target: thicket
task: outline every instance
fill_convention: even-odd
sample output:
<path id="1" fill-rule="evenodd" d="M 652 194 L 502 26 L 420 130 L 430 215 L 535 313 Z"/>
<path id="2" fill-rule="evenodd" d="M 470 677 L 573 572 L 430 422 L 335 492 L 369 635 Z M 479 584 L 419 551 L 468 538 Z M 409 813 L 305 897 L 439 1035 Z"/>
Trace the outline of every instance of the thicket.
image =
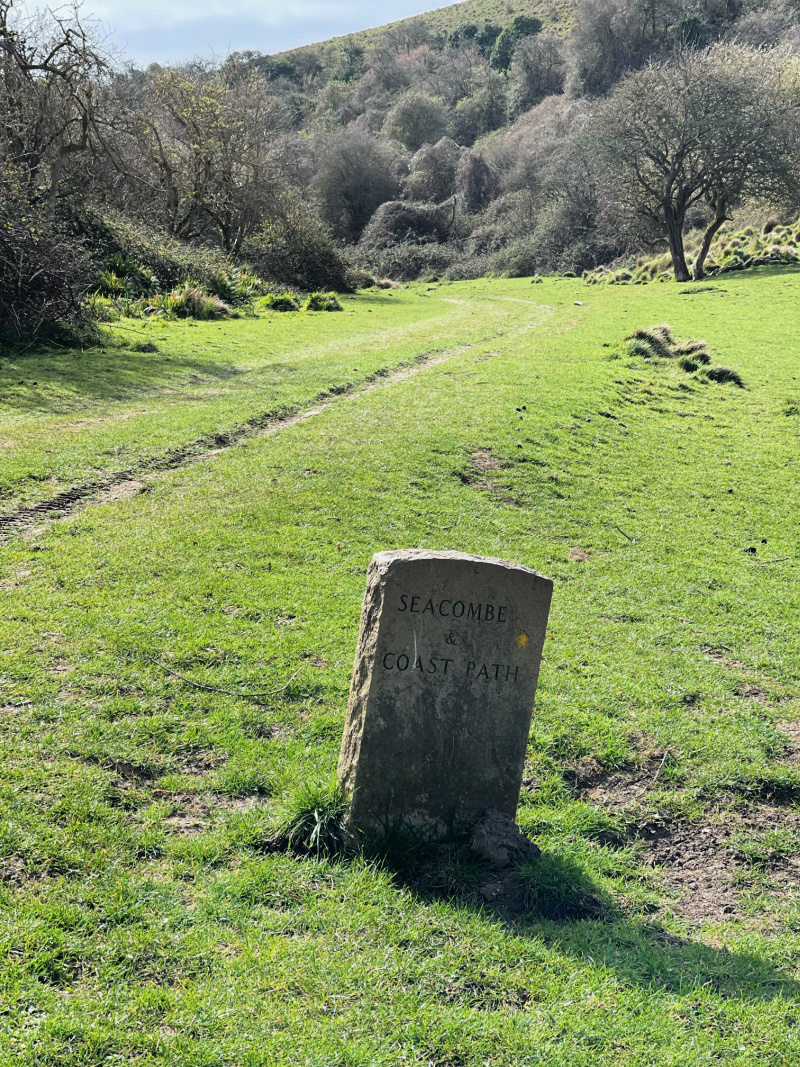
<path id="1" fill-rule="evenodd" d="M 399 278 L 592 270 L 623 258 L 668 252 L 676 277 L 703 276 L 703 260 L 723 223 L 754 198 L 769 201 L 781 219 L 797 217 L 800 10 L 779 0 L 708 0 L 700 10 L 691 0 L 651 0 L 645 12 L 638 0 L 577 0 L 571 33 L 560 36 L 531 16 L 511 15 L 502 23 L 463 23 L 446 32 L 413 19 L 377 35 L 370 50 L 349 38 L 277 57 L 237 52 L 224 60 L 136 70 L 110 55 L 98 27 L 74 14 L 25 14 L 14 0 L 0 0 L 0 173 L 3 184 L 0 330 L 20 337 L 43 332 L 60 322 L 79 327 L 108 300 L 166 306 L 191 289 L 233 308 L 270 290 L 341 291 L 370 282 L 369 274 Z M 706 239 L 686 260 L 685 234 L 700 226 Z M 656 185 L 675 171 L 680 177 L 666 198 Z M 669 159 L 660 161 L 654 139 L 664 133 Z"/>

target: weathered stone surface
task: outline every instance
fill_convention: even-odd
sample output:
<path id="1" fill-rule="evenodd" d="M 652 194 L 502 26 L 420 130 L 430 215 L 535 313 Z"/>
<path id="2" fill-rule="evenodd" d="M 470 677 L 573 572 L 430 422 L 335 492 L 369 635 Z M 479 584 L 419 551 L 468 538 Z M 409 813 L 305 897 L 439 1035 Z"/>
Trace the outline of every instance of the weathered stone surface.
<path id="1" fill-rule="evenodd" d="M 339 764 L 339 777 L 348 800 L 347 830 L 371 832 L 402 823 L 435 835 L 476 821 L 488 808 L 515 814 L 552 591 L 552 581 L 521 565 L 458 553 L 408 550 L 378 553 L 370 565 L 346 724 Z"/>
<path id="2" fill-rule="evenodd" d="M 539 848 L 524 835 L 511 814 L 491 809 L 484 813 L 474 828 L 470 840 L 470 850 L 497 870 L 507 867 L 516 860 L 527 858 L 537 858 L 541 854 Z"/>

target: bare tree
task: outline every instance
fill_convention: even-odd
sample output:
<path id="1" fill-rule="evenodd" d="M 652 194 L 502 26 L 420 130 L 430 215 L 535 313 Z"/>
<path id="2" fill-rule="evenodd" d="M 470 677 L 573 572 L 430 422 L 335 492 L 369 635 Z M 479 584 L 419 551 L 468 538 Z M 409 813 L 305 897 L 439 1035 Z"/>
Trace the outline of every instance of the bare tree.
<path id="1" fill-rule="evenodd" d="M 754 51 L 734 45 L 717 45 L 702 51 L 682 50 L 665 63 L 628 75 L 598 109 L 591 130 L 599 165 L 604 169 L 609 198 L 619 207 L 621 219 L 644 222 L 666 234 L 677 281 L 690 279 L 684 248 L 684 228 L 688 210 L 705 203 L 713 214 L 693 270 L 700 279 L 710 243 L 736 200 L 746 195 L 781 195 L 794 180 L 800 112 L 797 67 L 784 53 Z"/>
<path id="2" fill-rule="evenodd" d="M 243 240 L 259 228 L 279 197 L 285 174 L 283 160 L 275 150 L 284 124 L 280 99 L 267 93 L 264 80 L 254 72 L 244 76 L 228 68 L 194 66 L 189 68 L 149 69 L 146 87 L 129 111 L 128 142 L 116 153 L 127 182 L 154 211 L 171 234 L 184 240 L 214 235 L 225 249 L 236 253 Z"/>
<path id="3" fill-rule="evenodd" d="M 62 182 L 68 175 L 70 162 L 88 154 L 101 140 L 97 126 L 94 100 L 99 82 L 109 73 L 109 60 L 94 23 L 81 22 L 77 6 L 63 13 L 46 10 L 27 15 L 15 8 L 15 0 L 0 0 L 0 161 L 21 179 L 31 201 L 44 195 L 52 219 Z"/>
<path id="4" fill-rule="evenodd" d="M 319 158 L 313 187 L 318 197 L 320 212 L 338 238 L 348 241 L 357 241 L 376 209 L 383 203 L 396 198 L 400 189 L 399 177 L 400 161 L 387 143 L 368 134 L 345 131 L 325 139 Z"/>
<path id="5" fill-rule="evenodd" d="M 541 102 L 546 96 L 562 93 L 566 69 L 563 42 L 557 35 L 549 33 L 524 38 L 515 49 L 510 74 L 512 107 L 518 115 Z"/>

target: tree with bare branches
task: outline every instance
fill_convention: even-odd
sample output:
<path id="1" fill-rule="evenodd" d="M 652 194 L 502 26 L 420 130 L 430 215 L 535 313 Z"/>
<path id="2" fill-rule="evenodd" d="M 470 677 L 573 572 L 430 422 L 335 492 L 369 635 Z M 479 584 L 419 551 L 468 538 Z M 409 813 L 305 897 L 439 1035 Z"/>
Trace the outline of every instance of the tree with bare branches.
<path id="1" fill-rule="evenodd" d="M 12 0 L 0 0 L 0 158 L 6 173 L 13 173 L 15 182 L 21 182 L 32 202 L 45 199 L 49 216 L 53 216 L 62 184 L 74 175 L 76 168 L 103 138 L 97 123 L 95 102 L 98 86 L 110 71 L 110 58 L 95 23 L 81 21 L 77 6 L 64 12 L 47 10 L 25 15 Z"/>
<path id="2" fill-rule="evenodd" d="M 746 196 L 784 197 L 788 188 L 795 186 L 800 128 L 800 83 L 797 63 L 786 53 L 751 50 L 727 43 L 699 51 L 684 48 L 667 61 L 627 75 L 596 111 L 590 134 L 609 200 L 623 222 L 644 223 L 666 235 L 677 281 L 690 280 L 684 245 L 684 227 L 689 210 L 704 204 L 711 216 L 692 276 L 702 279 L 705 259 L 712 240 L 736 202 Z"/>

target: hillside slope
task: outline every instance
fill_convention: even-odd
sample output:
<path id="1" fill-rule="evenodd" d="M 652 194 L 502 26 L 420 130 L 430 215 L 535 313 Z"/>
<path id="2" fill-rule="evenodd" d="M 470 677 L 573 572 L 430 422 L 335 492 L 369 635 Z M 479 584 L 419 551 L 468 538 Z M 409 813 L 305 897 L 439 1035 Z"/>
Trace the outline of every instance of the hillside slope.
<path id="1" fill-rule="evenodd" d="M 463 0 L 461 2 L 390 23 L 285 52 L 282 56 L 289 57 L 301 54 L 308 48 L 336 46 L 344 40 L 353 45 L 368 49 L 375 47 L 390 35 L 395 38 L 412 37 L 423 27 L 433 34 L 453 31 L 459 24 L 473 22 L 479 24 L 489 21 L 504 27 L 517 15 L 537 16 L 546 28 L 563 32 L 570 26 L 576 0 Z"/>

